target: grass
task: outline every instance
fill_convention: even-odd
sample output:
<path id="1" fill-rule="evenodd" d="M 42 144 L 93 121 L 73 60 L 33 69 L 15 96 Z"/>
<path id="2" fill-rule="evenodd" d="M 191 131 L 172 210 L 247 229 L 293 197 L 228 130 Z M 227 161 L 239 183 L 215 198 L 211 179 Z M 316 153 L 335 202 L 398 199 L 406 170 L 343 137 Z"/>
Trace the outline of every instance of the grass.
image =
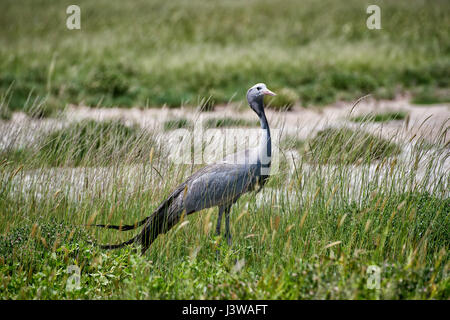
<path id="1" fill-rule="evenodd" d="M 193 123 L 192 122 L 185 118 L 180 118 L 176 119 L 166 120 L 163 124 L 164 130 L 166 131 L 175 130 L 173 129 L 189 128 L 193 127 Z"/>
<path id="2" fill-rule="evenodd" d="M 9 100 L 10 98 L 9 91 L 8 89 L 5 93 L 0 96 L 0 120 L 10 120 L 12 116 L 12 113 L 10 109 L 9 108 Z"/>
<path id="3" fill-rule="evenodd" d="M 256 222 L 248 213 L 241 220 L 243 224 L 260 222 L 260 227 L 254 231 L 259 236 L 244 238 L 248 231 L 235 225 L 235 235 L 243 235 L 234 251 L 221 248 L 220 259 L 216 259 L 214 240 L 201 223 L 204 218 L 190 220 L 190 231 L 182 231 L 183 236 L 170 236 L 167 244 L 160 243 L 147 257 L 139 257 L 126 249 L 111 253 L 103 253 L 85 243 L 89 236 L 76 228 L 71 229 L 60 223 L 36 223 L 34 235 L 32 226 L 20 227 L 12 230 L 8 236 L 0 239 L 0 249 L 6 262 L 2 264 L 2 297 L 75 298 L 123 298 L 182 299 L 201 298 L 220 299 L 233 298 L 250 299 L 283 298 L 287 299 L 310 298 L 422 298 L 431 297 L 439 299 L 448 297 L 448 281 L 443 270 L 447 262 L 448 227 L 449 202 L 440 200 L 426 194 L 402 194 L 386 201 L 378 196 L 368 201 L 361 208 L 357 205 L 326 210 L 319 215 L 311 215 L 287 213 L 277 220 L 260 217 Z M 66 292 L 67 265 L 72 263 L 81 266 L 81 290 Z M 369 264 L 378 264 L 382 271 L 381 291 L 367 289 L 365 270 Z M 236 258 L 246 261 L 240 271 L 233 271 Z M 187 237 L 186 247 L 180 247 L 183 237 Z M 335 243 L 338 238 L 342 243 L 326 248 L 329 243 Z M 398 214 L 392 219 L 392 212 L 397 210 Z M 421 240 L 422 233 L 427 233 L 425 240 Z M 401 259 L 392 260 L 392 254 Z M 412 223 L 409 229 L 404 222 Z M 396 253 L 403 248 L 404 254 Z"/>
<path id="4" fill-rule="evenodd" d="M 147 160 L 151 146 L 151 144 L 144 147 L 144 143 L 140 139 L 143 135 L 138 127 L 128 127 L 118 121 L 98 122 L 92 120 L 88 120 L 72 124 L 65 128 L 55 131 L 44 138 L 43 145 L 39 150 L 39 154 L 50 166 L 61 166 L 65 165 L 74 166 L 91 166 L 105 161 L 108 162 L 114 157 L 122 159 L 131 153 L 135 156 Z M 102 157 L 101 162 L 98 156 Z M 135 145 L 139 145 L 139 150 Z"/>
<path id="5" fill-rule="evenodd" d="M 407 117 L 408 113 L 407 112 L 399 111 L 391 111 L 387 112 L 373 114 L 363 115 L 352 117 L 350 120 L 354 122 L 386 122 L 396 120 L 403 120 Z"/>
<path id="6" fill-rule="evenodd" d="M 376 161 L 399 155 L 401 152 L 401 148 L 396 143 L 366 132 L 361 129 L 351 130 L 353 129 L 345 128 L 327 128 L 319 131 L 316 135 L 305 140 L 301 140 L 291 136 L 285 137 L 281 143 L 281 148 L 287 150 L 298 150 L 305 161 L 315 164 L 323 164 L 327 163 L 334 164 L 361 164 L 365 162 Z"/>
<path id="7" fill-rule="evenodd" d="M 204 126 L 207 128 L 214 128 L 237 127 L 252 127 L 259 126 L 259 121 L 249 120 L 241 118 L 224 117 L 222 118 L 209 118 L 204 121 Z M 168 120 L 163 123 L 164 130 L 167 131 L 184 128 L 193 128 L 194 125 L 193 122 L 185 118 L 179 118 L 177 119 L 172 119 Z"/>
<path id="8" fill-rule="evenodd" d="M 450 93 L 448 89 L 438 90 L 428 87 L 423 87 L 425 88 L 421 88 L 417 89 L 413 97 L 412 102 L 412 103 L 417 104 L 427 104 L 446 103 L 450 102 Z"/>
<path id="9" fill-rule="evenodd" d="M 21 1 L 2 1 L 0 13 L 0 68 L 0 92 L 4 93 L 12 85 L 9 109 L 22 111 L 31 92 L 33 97 L 46 102 L 42 104 L 43 109 L 60 110 L 68 103 L 95 106 L 177 106 L 185 104 L 213 105 L 243 99 L 246 89 L 257 82 L 266 82 L 269 88 L 277 88 L 289 92 L 288 105 L 297 100 L 304 106 L 328 104 L 338 100 L 351 100 L 371 92 L 377 97 L 393 97 L 397 91 L 413 91 L 420 86 L 434 90 L 448 89 L 450 76 L 448 16 L 449 2 L 442 0 L 425 3 L 421 1 L 378 1 L 382 11 L 382 30 L 370 30 L 366 28 L 366 9 L 370 2 L 355 0 L 339 3 L 329 0 L 320 2 L 309 0 L 302 2 L 287 0 L 281 4 L 276 1 L 218 1 L 206 3 L 202 1 L 134 1 L 126 4 L 120 1 L 78 1 L 82 14 L 81 30 L 68 31 L 65 26 L 67 1 Z"/>
<path id="10" fill-rule="evenodd" d="M 259 121 L 254 121 L 241 118 L 222 117 L 224 118 L 210 118 L 205 121 L 204 126 L 207 128 L 214 128 L 235 127 L 254 127 L 259 126 Z"/>
<path id="11" fill-rule="evenodd" d="M 229 248 L 222 237 L 216 237 L 214 231 L 217 209 L 211 209 L 190 215 L 166 234 L 159 237 L 143 257 L 128 248 L 103 252 L 89 242 L 93 240 L 103 243 L 116 243 L 132 237 L 133 231 L 123 233 L 86 227 L 93 223 L 133 223 L 150 214 L 178 183 L 192 173 L 191 165 L 173 165 L 164 154 L 155 152 L 147 161 L 129 162 L 124 160 L 134 159 L 135 149 L 126 148 L 117 156 L 111 156 L 109 146 L 126 145 L 139 131 L 118 123 L 96 123 L 88 121 L 55 128 L 49 133 L 55 144 L 45 152 L 49 159 L 65 159 L 54 162 L 58 167 L 49 168 L 46 161 L 37 166 L 35 158 L 17 156 L 21 161 L 0 159 L 0 297 L 8 299 L 192 299 L 449 299 L 450 202 L 448 188 L 449 175 L 442 166 L 447 147 L 438 141 L 432 149 L 423 150 L 420 139 L 412 140 L 412 152 L 403 157 L 384 157 L 397 149 L 391 141 L 380 140 L 361 132 L 341 129 L 326 129 L 307 139 L 303 146 L 317 146 L 314 165 L 306 158 L 297 158 L 289 174 L 281 173 L 271 176 L 269 185 L 258 195 L 244 195 L 232 209 L 232 223 L 233 245 Z M 73 264 L 81 269 L 80 289 L 67 291 L 67 282 L 71 274 L 68 269 Z M 369 289 L 367 268 L 372 265 L 379 266 L 381 274 L 379 290 Z M 73 153 L 72 150 L 84 150 L 87 144 L 95 146 L 95 153 Z M 351 165 L 357 159 L 365 159 L 358 167 Z M 48 154 L 52 150 L 59 150 L 61 157 Z M 80 166 L 76 168 L 67 168 L 68 164 Z"/>
<path id="12" fill-rule="evenodd" d="M 291 110 L 294 105 L 298 102 L 299 102 L 299 97 L 296 91 L 288 88 L 282 88 L 276 90 L 276 96 L 272 97 L 267 97 L 266 101 L 266 106 L 267 108 L 271 108 L 276 110 L 280 110 L 287 111 Z"/>
<path id="13" fill-rule="evenodd" d="M 0 298 L 5 299 L 448 299 L 450 295 L 450 211 L 447 132 L 444 127 L 440 135 L 405 139 L 399 135 L 388 139 L 360 129 L 327 128 L 301 141 L 291 136 L 280 142 L 282 150 L 297 150 L 301 156 L 286 159 L 261 192 L 243 195 L 231 210 L 232 247 L 215 234 L 216 207 L 193 214 L 154 242 L 143 257 L 130 248 L 103 252 L 91 242 L 117 243 L 128 239 L 136 233 L 91 228 L 92 223 L 131 224 L 149 215 L 171 191 L 201 165 L 175 165 L 163 148 L 166 136 L 118 121 L 50 121 L 46 130 L 33 132 L 34 140 L 24 144 L 10 119 L 13 111 L 23 111 L 35 118 L 33 123 L 47 123 L 38 119 L 59 114 L 68 103 L 109 107 L 198 105 L 206 111 L 221 103 L 241 102 L 248 87 L 262 81 L 280 95 L 267 101 L 270 108 L 287 109 L 298 103 L 304 106 L 328 104 L 338 100 L 353 100 L 370 92 L 379 98 L 393 98 L 397 92 L 412 91 L 414 103 L 446 102 L 450 76 L 448 1 L 377 1 L 382 11 L 382 30 L 367 30 L 365 21 L 368 1 L 349 0 L 342 4 L 334 1 L 199 1 L 77 1 L 81 9 L 81 31 L 68 31 L 65 26 L 67 1 L 3 1 L 0 5 L 0 123 L 11 130 L 0 150 Z M 212 118 L 206 127 L 253 127 L 259 123 L 237 118 Z M 71 266 L 80 267 L 80 289 L 67 291 Z M 368 266 L 380 267 L 380 289 L 369 288 Z M 191 127 L 189 120 L 180 117 L 162 124 L 165 130 Z"/>
<path id="14" fill-rule="evenodd" d="M 305 145 L 305 141 L 297 138 L 297 137 L 289 135 L 286 135 L 282 140 L 280 143 L 280 148 L 284 150 L 296 150 L 294 149 L 302 150 Z"/>
<path id="15" fill-rule="evenodd" d="M 10 120 L 12 118 L 12 114 L 11 111 L 6 108 L 3 107 L 3 105 L 0 105 L 0 120 Z"/>
<path id="16" fill-rule="evenodd" d="M 148 160 L 151 152 L 158 152 L 159 148 L 151 135 L 136 126 L 129 127 L 118 121 L 105 121 L 99 122 L 92 120 L 83 120 L 79 122 L 74 122 L 62 128 L 45 135 L 32 147 L 15 148 L 11 147 L 0 152 L 0 159 L 17 163 L 21 163 L 33 167 L 39 167 L 43 165 L 49 167 L 67 167 L 96 166 L 114 161 L 122 161 L 126 163 L 137 163 Z"/>

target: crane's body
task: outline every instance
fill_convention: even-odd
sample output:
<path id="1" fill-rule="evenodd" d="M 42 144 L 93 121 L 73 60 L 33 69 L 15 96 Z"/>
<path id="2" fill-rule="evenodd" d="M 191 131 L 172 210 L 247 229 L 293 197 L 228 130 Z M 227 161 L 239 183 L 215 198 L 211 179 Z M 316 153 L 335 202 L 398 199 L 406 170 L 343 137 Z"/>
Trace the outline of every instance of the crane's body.
<path id="1" fill-rule="evenodd" d="M 148 217 L 134 225 L 117 226 L 107 225 L 96 225 L 102 227 L 123 230 L 128 230 L 143 226 L 142 231 L 135 237 L 118 245 L 102 245 L 106 249 L 119 248 L 132 243 L 140 243 L 142 247 L 143 254 L 159 234 L 166 232 L 178 223 L 184 212 L 188 215 L 206 208 L 218 206 L 219 210 L 216 232 L 219 235 L 223 213 L 225 213 L 226 225 L 225 235 L 229 244 L 231 244 L 231 238 L 229 218 L 231 207 L 239 198 L 243 194 L 256 189 L 260 190 L 265 183 L 269 175 L 271 156 L 271 142 L 269 126 L 264 112 L 263 101 L 263 95 L 276 95 L 263 84 L 257 84 L 249 89 L 247 93 L 247 99 L 250 106 L 259 116 L 261 124 L 261 139 L 258 147 L 227 156 L 220 162 L 205 166 L 189 177 L 174 190 L 167 199 L 163 201 L 157 209 Z"/>

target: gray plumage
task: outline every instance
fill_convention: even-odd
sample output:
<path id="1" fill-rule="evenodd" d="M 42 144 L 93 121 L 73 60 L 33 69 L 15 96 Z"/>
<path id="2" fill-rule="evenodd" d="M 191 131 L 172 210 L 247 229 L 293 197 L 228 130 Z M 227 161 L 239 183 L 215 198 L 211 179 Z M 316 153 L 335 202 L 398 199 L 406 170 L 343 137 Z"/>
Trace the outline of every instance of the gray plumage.
<path id="1" fill-rule="evenodd" d="M 225 234 L 228 244 L 231 245 L 230 220 L 230 208 L 239 198 L 243 194 L 254 190 L 259 186 L 258 192 L 265 183 L 269 175 L 271 155 L 271 146 L 270 131 L 264 110 L 263 101 L 264 95 L 275 95 L 262 82 L 250 88 L 247 93 L 247 98 L 249 105 L 257 114 L 261 123 L 261 138 L 259 147 L 228 156 L 218 163 L 205 166 L 189 177 L 174 190 L 167 199 L 163 201 L 160 205 L 151 215 L 134 225 L 115 226 L 111 225 L 98 225 L 96 226 L 126 231 L 142 226 L 142 230 L 137 236 L 123 243 L 112 245 L 101 245 L 105 249 L 116 249 L 133 243 L 141 244 L 141 252 L 144 253 L 159 234 L 166 232 L 178 223 L 184 211 L 188 215 L 206 208 L 218 206 L 219 212 L 215 233 L 220 234 L 221 223 L 223 214 L 225 212 Z"/>

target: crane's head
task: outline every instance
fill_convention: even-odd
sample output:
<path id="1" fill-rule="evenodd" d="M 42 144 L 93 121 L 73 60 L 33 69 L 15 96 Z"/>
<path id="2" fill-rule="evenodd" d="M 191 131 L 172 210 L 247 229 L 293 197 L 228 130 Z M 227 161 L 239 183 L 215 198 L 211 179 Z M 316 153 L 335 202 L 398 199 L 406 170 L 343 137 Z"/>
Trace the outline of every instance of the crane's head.
<path id="1" fill-rule="evenodd" d="M 248 90 L 247 95 L 247 99 L 250 106 L 258 115 L 259 116 L 262 114 L 263 110 L 263 99 L 265 95 L 275 96 L 276 94 L 268 89 L 264 83 L 258 83 L 253 86 Z"/>

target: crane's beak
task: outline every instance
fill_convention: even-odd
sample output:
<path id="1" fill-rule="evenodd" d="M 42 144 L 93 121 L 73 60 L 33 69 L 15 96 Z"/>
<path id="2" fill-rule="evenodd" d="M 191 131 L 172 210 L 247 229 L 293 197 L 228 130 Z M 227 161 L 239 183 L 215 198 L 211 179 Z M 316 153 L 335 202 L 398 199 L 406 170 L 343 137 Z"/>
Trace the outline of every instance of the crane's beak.
<path id="1" fill-rule="evenodd" d="M 262 91 L 264 95 L 276 96 L 276 94 L 268 89 L 267 88 L 263 91 Z"/>

